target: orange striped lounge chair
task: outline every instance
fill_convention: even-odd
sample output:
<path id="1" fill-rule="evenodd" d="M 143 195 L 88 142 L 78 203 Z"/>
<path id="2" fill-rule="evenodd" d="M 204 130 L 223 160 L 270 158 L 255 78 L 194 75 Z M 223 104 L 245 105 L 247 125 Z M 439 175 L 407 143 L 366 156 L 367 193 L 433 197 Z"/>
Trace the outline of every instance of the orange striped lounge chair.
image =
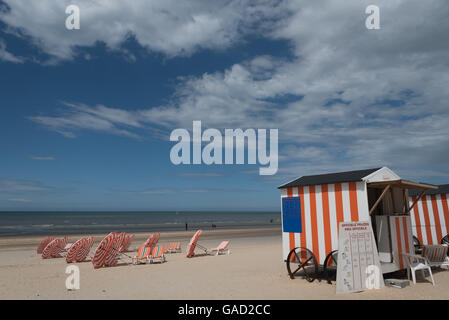
<path id="1" fill-rule="evenodd" d="M 181 242 L 172 242 L 174 243 L 169 243 L 165 251 L 168 253 L 176 253 L 181 252 Z"/>
<path id="2" fill-rule="evenodd" d="M 161 263 L 166 262 L 165 253 L 165 246 L 156 246 L 158 247 L 154 247 L 154 248 L 151 255 L 147 257 L 147 261 L 150 263 L 154 263 L 159 262 Z"/>
<path id="3" fill-rule="evenodd" d="M 230 241 L 222 241 L 216 248 L 208 249 L 207 250 L 207 254 L 214 255 L 216 256 L 222 254 L 230 254 L 230 250 L 228 247 L 230 243 Z"/>
<path id="4" fill-rule="evenodd" d="M 135 257 L 132 257 L 132 263 L 135 264 L 146 263 L 147 259 L 151 252 L 151 248 L 149 247 L 148 247 L 143 246 L 139 247 L 137 254 Z"/>

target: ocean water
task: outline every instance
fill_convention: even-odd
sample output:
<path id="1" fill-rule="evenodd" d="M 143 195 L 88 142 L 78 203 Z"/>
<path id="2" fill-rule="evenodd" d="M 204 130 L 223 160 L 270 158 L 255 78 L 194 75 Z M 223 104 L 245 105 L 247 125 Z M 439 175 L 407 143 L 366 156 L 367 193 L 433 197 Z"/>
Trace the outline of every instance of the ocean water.
<path id="1" fill-rule="evenodd" d="M 0 237 L 23 235 L 45 235 L 68 234 L 85 234 L 106 233 L 111 231 L 122 232 L 147 232 L 178 230 L 185 230 L 187 224 L 189 231 L 196 228 L 209 229 L 237 228 L 280 227 L 280 212 L 274 212 L 159 212 L 153 212 L 0 212 Z"/>

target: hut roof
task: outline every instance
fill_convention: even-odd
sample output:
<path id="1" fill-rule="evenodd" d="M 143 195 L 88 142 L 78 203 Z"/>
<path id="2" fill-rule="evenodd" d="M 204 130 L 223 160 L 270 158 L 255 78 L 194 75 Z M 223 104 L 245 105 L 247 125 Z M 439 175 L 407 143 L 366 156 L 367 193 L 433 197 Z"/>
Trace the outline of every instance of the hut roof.
<path id="1" fill-rule="evenodd" d="M 439 184 L 438 189 L 433 189 L 427 190 L 425 194 L 428 195 L 445 194 L 449 194 L 449 184 L 443 184 L 445 185 L 440 185 Z M 420 189 L 412 189 L 410 190 L 409 191 L 409 195 L 412 196 L 418 196 L 424 190 Z"/>
<path id="2" fill-rule="evenodd" d="M 328 184 L 348 182 L 361 181 L 367 176 L 383 168 L 372 168 L 374 169 L 369 169 L 352 171 L 324 174 L 307 176 L 303 176 L 297 179 L 287 183 L 279 187 L 279 189 L 291 187 L 296 187 L 314 185 Z"/>

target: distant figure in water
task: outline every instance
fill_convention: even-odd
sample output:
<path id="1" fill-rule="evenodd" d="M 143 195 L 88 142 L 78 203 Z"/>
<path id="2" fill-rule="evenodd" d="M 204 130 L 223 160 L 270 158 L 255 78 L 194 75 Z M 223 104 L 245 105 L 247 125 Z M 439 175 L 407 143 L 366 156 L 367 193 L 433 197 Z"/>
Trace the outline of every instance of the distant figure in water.
<path id="1" fill-rule="evenodd" d="M 270 223 L 273 223 L 273 219 L 272 220 L 271 218 Z"/>
<path id="2" fill-rule="evenodd" d="M 214 228 L 218 227 L 214 224 L 212 224 L 212 228 L 216 229 Z"/>
<path id="3" fill-rule="evenodd" d="M 185 225 L 185 229 L 187 232 L 188 228 L 188 223 L 186 223 Z"/>

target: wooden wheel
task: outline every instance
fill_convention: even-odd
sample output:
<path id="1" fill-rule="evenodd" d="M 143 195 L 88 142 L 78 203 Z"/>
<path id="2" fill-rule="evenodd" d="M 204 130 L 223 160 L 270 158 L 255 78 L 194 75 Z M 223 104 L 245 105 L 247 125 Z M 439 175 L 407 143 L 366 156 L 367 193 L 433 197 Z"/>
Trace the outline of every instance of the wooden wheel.
<path id="1" fill-rule="evenodd" d="M 308 248 L 298 247 L 292 250 L 291 250 L 287 258 L 286 264 L 288 273 L 291 279 L 295 279 L 295 275 L 300 275 L 306 279 L 307 281 L 312 282 L 317 278 L 318 274 L 318 264 L 315 256 Z"/>
<path id="2" fill-rule="evenodd" d="M 323 275 L 329 284 L 333 283 L 331 281 L 332 275 L 336 275 L 337 267 L 338 250 L 334 250 L 327 255 L 324 262 L 324 266 Z"/>
<path id="3" fill-rule="evenodd" d="M 441 243 L 442 244 L 449 245 L 449 234 L 448 234 L 442 238 Z M 447 255 L 449 256 L 449 249 Z"/>

